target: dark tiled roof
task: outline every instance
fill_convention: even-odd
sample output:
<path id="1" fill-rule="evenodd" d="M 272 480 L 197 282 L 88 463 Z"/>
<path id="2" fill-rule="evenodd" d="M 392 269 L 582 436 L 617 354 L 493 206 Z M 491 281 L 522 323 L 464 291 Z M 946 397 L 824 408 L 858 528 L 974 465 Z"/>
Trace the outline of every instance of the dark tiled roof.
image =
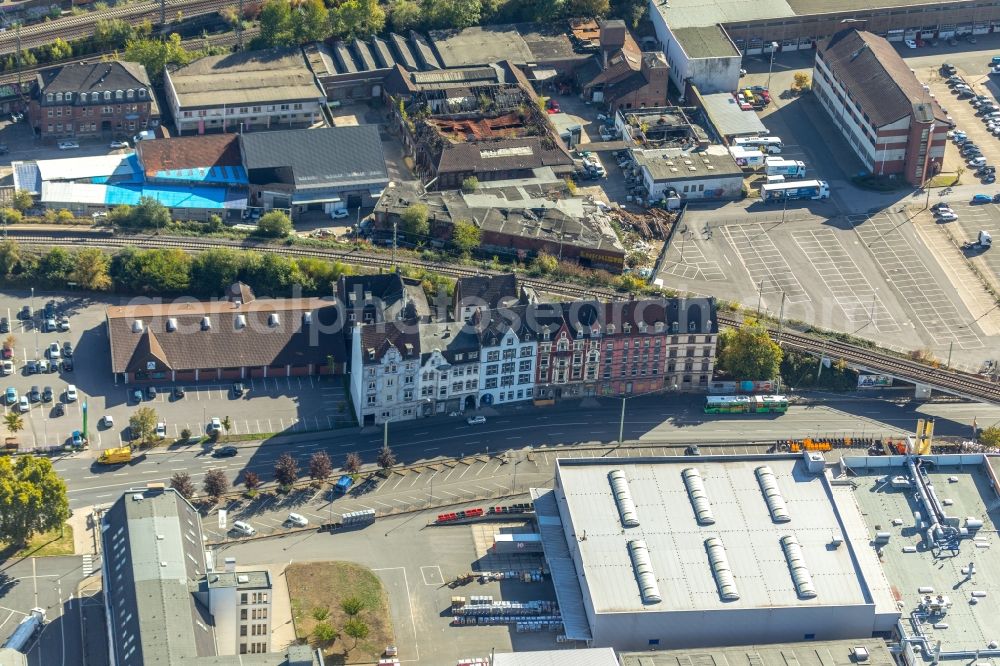
<path id="1" fill-rule="evenodd" d="M 389 323 L 370 324 L 361 327 L 361 336 L 360 345 L 363 364 L 378 363 L 390 349 L 396 348 L 404 359 L 416 359 L 420 357 L 421 351 L 418 325 L 413 322 L 387 322 Z M 375 352 L 373 358 L 371 352 Z"/>
<path id="2" fill-rule="evenodd" d="M 475 351 L 479 349 L 479 340 L 475 333 L 468 327 L 456 322 L 444 323 L 424 324 L 419 326 L 420 348 L 424 362 L 437 349 L 449 363 L 456 363 L 456 354 L 465 354 L 470 351 Z"/>
<path id="3" fill-rule="evenodd" d="M 927 102 L 932 103 L 935 118 L 944 121 L 946 117 L 937 102 L 930 98 L 910 68 L 886 39 L 868 32 L 849 29 L 837 33 L 818 46 L 823 61 L 877 126 L 886 125 L 912 113 L 914 105 Z"/>
<path id="4" fill-rule="evenodd" d="M 147 72 L 141 64 L 132 62 L 109 61 L 84 64 L 73 64 L 44 70 L 38 73 L 39 93 L 72 92 L 99 92 L 145 88 L 150 90 L 150 82 Z"/>
<path id="5" fill-rule="evenodd" d="M 469 299 L 475 299 L 475 304 L 480 304 L 490 308 L 495 308 L 500 305 L 503 299 L 518 299 L 518 292 L 517 279 L 514 273 L 499 275 L 487 275 L 463 277 L 456 280 L 455 295 L 456 302 L 460 305 L 464 304 L 469 305 Z"/>
<path id="6" fill-rule="evenodd" d="M 447 145 L 441 155 L 438 167 L 438 173 L 462 172 L 473 171 L 478 173 L 539 168 L 543 166 L 568 166 L 573 164 L 572 157 L 559 146 L 546 147 L 538 136 L 525 138 L 475 142 Z"/>
<path id="7" fill-rule="evenodd" d="M 241 135 L 241 142 L 245 166 L 253 182 L 253 170 L 291 169 L 297 189 L 313 189 L 347 185 L 375 185 L 388 183 L 388 178 L 378 126 L 374 124 L 316 129 L 269 131 Z"/>
<path id="8" fill-rule="evenodd" d="M 186 136 L 149 141 L 139 141 L 136 146 L 136 151 L 147 177 L 154 177 L 158 172 L 217 167 L 242 167 L 238 134 L 217 134 L 213 135 Z"/>
<path id="9" fill-rule="evenodd" d="M 229 301 L 110 307 L 107 311 L 113 373 L 145 369 L 146 360 L 157 360 L 171 370 L 323 364 L 332 356 L 337 363 L 346 359 L 342 333 L 336 325 L 339 316 L 337 308 L 331 301 L 322 299 L 261 299 L 236 307 Z M 210 318 L 210 330 L 202 330 L 202 318 Z M 304 313 L 311 313 L 312 325 L 304 324 Z M 241 323 L 237 318 L 242 315 L 245 321 Z"/>

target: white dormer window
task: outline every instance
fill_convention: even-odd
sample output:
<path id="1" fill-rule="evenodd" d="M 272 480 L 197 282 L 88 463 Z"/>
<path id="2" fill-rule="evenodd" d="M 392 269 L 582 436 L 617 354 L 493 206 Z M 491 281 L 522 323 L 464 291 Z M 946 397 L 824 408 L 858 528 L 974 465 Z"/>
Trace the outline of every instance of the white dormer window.
<path id="1" fill-rule="evenodd" d="M 645 322 L 640 321 L 638 324 L 638 330 L 643 333 L 645 332 L 647 327 Z"/>
<path id="2" fill-rule="evenodd" d="M 59 93 L 56 93 L 55 98 L 57 102 L 62 102 L 63 100 L 63 95 L 60 91 Z"/>
<path id="3" fill-rule="evenodd" d="M 116 90 L 115 93 L 115 99 L 118 100 L 122 100 L 124 97 L 124 91 L 120 90 Z"/>
<path id="4" fill-rule="evenodd" d="M 54 95 L 51 93 L 47 93 L 46 96 L 46 101 L 50 103 L 54 101 Z"/>
<path id="5" fill-rule="evenodd" d="M 128 89 L 126 95 L 129 100 L 133 99 L 135 95 L 135 91 L 132 89 Z"/>
<path id="6" fill-rule="evenodd" d="M 615 332 L 615 326 L 612 324 L 608 324 L 606 328 L 606 330 L 608 335 L 613 335 Z"/>
<path id="7" fill-rule="evenodd" d="M 110 101 L 112 97 L 112 93 L 109 91 L 105 91 L 104 94 L 104 100 L 106 101 Z"/>
<path id="8" fill-rule="evenodd" d="M 671 323 L 671 332 L 675 333 L 679 332 L 679 323 L 675 321 Z"/>
<path id="9" fill-rule="evenodd" d="M 141 99 L 146 97 L 146 90 L 144 89 L 139 89 L 138 94 L 139 98 Z"/>
<path id="10" fill-rule="evenodd" d="M 688 325 L 688 332 L 692 332 L 696 331 L 697 327 L 697 323 L 695 321 L 691 321 Z"/>
<path id="11" fill-rule="evenodd" d="M 73 98 L 73 94 L 72 92 L 69 92 L 65 93 L 65 101 L 67 102 L 71 102 Z"/>
<path id="12" fill-rule="evenodd" d="M 664 328 L 664 322 L 660 321 L 657 321 L 654 326 L 654 328 L 655 332 L 659 333 L 663 332 Z"/>

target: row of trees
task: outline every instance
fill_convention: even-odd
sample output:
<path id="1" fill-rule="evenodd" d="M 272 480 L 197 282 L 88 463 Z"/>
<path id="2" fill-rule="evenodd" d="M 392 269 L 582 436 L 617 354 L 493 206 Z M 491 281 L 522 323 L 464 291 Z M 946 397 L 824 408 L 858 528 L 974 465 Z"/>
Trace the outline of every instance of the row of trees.
<path id="1" fill-rule="evenodd" d="M 416 203 L 409 206 L 400 214 L 401 222 L 399 230 L 413 243 L 419 245 L 428 243 L 432 239 L 430 224 L 430 210 L 425 204 Z M 464 257 L 469 257 L 473 251 L 479 248 L 482 240 L 481 229 L 471 221 L 458 219 L 453 223 L 451 232 L 450 245 L 455 252 Z"/>
<path id="2" fill-rule="evenodd" d="M 276 460 L 273 470 L 273 479 L 281 487 L 286 489 L 292 486 L 300 477 L 299 463 L 290 453 L 285 452 Z M 230 483 L 223 470 L 217 469 L 209 469 L 203 479 L 203 493 L 215 502 L 230 490 Z M 323 483 L 334 474 L 334 465 L 328 453 L 324 451 L 318 451 L 311 455 L 308 462 L 308 477 L 314 481 Z M 171 486 L 186 498 L 190 499 L 195 494 L 195 486 L 188 473 L 179 471 L 171 478 Z M 362 463 L 361 455 L 353 451 L 346 455 L 340 470 L 348 474 L 356 474 L 361 471 Z M 397 462 L 396 454 L 387 446 L 383 446 L 377 457 L 377 464 L 384 470 L 392 468 Z M 260 488 L 262 481 L 256 472 L 248 470 L 243 473 L 243 485 L 249 493 L 256 493 Z"/>
<path id="3" fill-rule="evenodd" d="M 330 294 L 334 283 L 343 275 L 353 273 L 349 265 L 315 258 L 292 258 L 272 253 L 222 248 L 215 248 L 193 255 L 178 249 L 138 250 L 129 246 L 112 256 L 95 247 L 72 250 L 56 247 L 42 254 L 26 251 L 15 240 L 0 241 L 0 277 L 10 282 L 62 288 L 71 281 L 81 289 L 99 291 L 113 290 L 128 293 L 160 296 L 187 295 L 198 297 L 212 297 L 221 295 L 227 286 L 238 280 L 245 282 L 259 295 L 280 296 L 290 295 L 297 284 L 304 295 Z"/>
<path id="4" fill-rule="evenodd" d="M 388 27 L 395 32 L 404 33 L 410 30 L 458 29 L 481 24 L 499 24 L 517 22 L 547 22 L 573 17 L 600 17 L 611 16 L 624 19 L 635 28 L 647 9 L 644 0 L 559 0 L 539 3 L 522 0 L 391 0 L 383 5 L 379 0 L 344 0 L 328 4 L 321 0 L 306 0 L 294 3 L 290 0 L 267 0 L 261 8 L 259 17 L 261 32 L 251 43 L 252 48 L 288 46 L 329 38 L 348 39 L 365 39 L 382 32 Z"/>

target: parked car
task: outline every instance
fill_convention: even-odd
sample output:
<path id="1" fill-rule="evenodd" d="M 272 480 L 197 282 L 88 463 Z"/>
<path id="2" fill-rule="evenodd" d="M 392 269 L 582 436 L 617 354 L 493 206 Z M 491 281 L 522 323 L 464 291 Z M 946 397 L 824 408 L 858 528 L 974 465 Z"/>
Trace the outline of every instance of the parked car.
<path id="1" fill-rule="evenodd" d="M 25 374 L 30 375 L 35 374 L 39 372 L 38 361 L 29 359 L 25 364 Z"/>
<path id="2" fill-rule="evenodd" d="M 0 333 L 10 333 L 10 328 L 9 321 L 7 317 L 2 317 L 0 320 Z"/>
<path id="3" fill-rule="evenodd" d="M 74 369 L 74 364 L 72 360 L 67 358 L 62 359 L 61 367 L 63 372 L 72 372 Z"/>
<path id="4" fill-rule="evenodd" d="M 14 371 L 14 366 L 12 360 L 3 360 L 0 366 L 0 374 L 4 375 L 4 376 L 12 374 Z"/>
<path id="5" fill-rule="evenodd" d="M 218 458 L 233 457 L 237 455 L 238 451 L 237 447 L 233 446 L 223 446 L 213 451 L 212 456 Z"/>
<path id="6" fill-rule="evenodd" d="M 114 427 L 114 421 L 113 416 L 105 414 L 99 423 L 102 427 L 106 428 L 110 428 Z"/>
<path id="7" fill-rule="evenodd" d="M 160 439 L 165 439 L 167 435 L 165 422 L 159 422 L 156 424 L 155 433 L 156 437 Z"/>
<path id="8" fill-rule="evenodd" d="M 257 532 L 250 524 L 243 521 L 234 521 L 231 530 L 242 536 L 254 536 Z"/>
<path id="9" fill-rule="evenodd" d="M 27 320 L 31 319 L 31 309 L 29 305 L 23 305 L 20 311 L 19 310 L 18 318 L 22 320 Z"/>
<path id="10" fill-rule="evenodd" d="M 84 443 L 81 431 L 75 429 L 72 433 L 72 445 L 75 447 L 81 447 Z"/>
<path id="11" fill-rule="evenodd" d="M 12 387 L 8 387 L 5 392 L 5 397 L 7 405 L 15 405 L 18 401 L 18 393 L 16 388 Z"/>
<path id="12" fill-rule="evenodd" d="M 51 372 L 56 370 L 57 366 L 53 365 L 46 359 L 41 359 L 36 362 L 36 368 L 38 373 L 46 373 Z"/>
<path id="13" fill-rule="evenodd" d="M 947 222 L 956 221 L 959 217 L 953 212 L 948 212 L 941 213 L 938 217 L 938 220 L 942 222 Z"/>
<path id="14" fill-rule="evenodd" d="M 966 89 L 964 90 L 958 91 L 958 99 L 967 99 L 973 96 L 971 90 Z"/>
<path id="15" fill-rule="evenodd" d="M 979 155 L 969 159 L 967 163 L 969 167 L 976 167 L 984 165 L 986 162 L 986 158 L 981 155 Z"/>
<path id="16" fill-rule="evenodd" d="M 217 417 L 212 417 L 209 422 L 207 428 L 207 432 L 210 434 L 217 432 L 221 432 L 222 428 L 221 420 Z"/>
<path id="17" fill-rule="evenodd" d="M 55 341 L 50 344 L 47 351 L 49 358 L 54 361 L 58 361 L 61 357 L 61 350 L 59 342 Z"/>
<path id="18" fill-rule="evenodd" d="M 949 207 L 943 207 L 935 210 L 935 215 L 940 215 L 955 214 L 953 209 Z"/>
<path id="19" fill-rule="evenodd" d="M 69 341 L 63 342 L 62 351 L 62 356 L 69 358 L 73 356 L 73 344 Z"/>
<path id="20" fill-rule="evenodd" d="M 183 386 L 176 386 L 173 390 L 173 395 L 175 399 L 182 399 L 185 395 L 185 390 Z"/>
<path id="21" fill-rule="evenodd" d="M 147 399 L 152 400 L 156 398 L 157 394 L 157 390 L 155 386 L 150 385 L 146 389 L 146 395 Z"/>
<path id="22" fill-rule="evenodd" d="M 301 515 L 293 512 L 289 514 L 286 520 L 287 523 L 297 527 L 306 527 L 308 524 L 308 519 Z"/>
<path id="23" fill-rule="evenodd" d="M 44 320 L 43 328 L 43 332 L 55 332 L 58 328 L 57 321 L 53 318 L 49 318 Z"/>
<path id="24" fill-rule="evenodd" d="M 41 398 L 41 392 L 38 386 L 34 384 L 31 388 L 28 394 L 28 400 L 33 403 L 36 402 L 40 402 Z"/>
<path id="25" fill-rule="evenodd" d="M 53 390 L 51 386 L 45 386 L 42 392 L 41 398 L 42 402 L 51 402 L 53 399 Z"/>
<path id="26" fill-rule="evenodd" d="M 970 204 L 981 204 L 990 203 L 993 201 L 993 197 L 987 194 L 977 194 L 972 197 Z"/>
<path id="27" fill-rule="evenodd" d="M 471 416 L 466 419 L 468 425 L 478 425 L 486 423 L 486 417 L 481 415 Z"/>
<path id="28" fill-rule="evenodd" d="M 0 358 L 7 360 L 12 359 L 13 355 L 13 349 L 5 346 L 0 351 Z"/>
<path id="29" fill-rule="evenodd" d="M 136 389 L 132 391 L 132 397 L 135 402 L 141 403 L 143 399 L 143 391 L 140 389 Z"/>
<path id="30" fill-rule="evenodd" d="M 126 149 L 130 148 L 129 142 L 124 140 L 117 140 L 113 141 L 109 144 L 110 149 Z"/>
<path id="31" fill-rule="evenodd" d="M 65 414 L 65 408 L 63 402 L 56 402 L 53 408 L 53 412 L 52 412 L 54 416 L 61 416 Z"/>
<path id="32" fill-rule="evenodd" d="M 235 397 L 242 397 L 245 393 L 245 385 L 241 382 L 235 382 L 232 386 L 232 392 Z"/>
<path id="33" fill-rule="evenodd" d="M 996 177 L 995 173 L 991 172 L 983 176 L 981 180 L 982 184 L 991 184 L 996 181 Z"/>
<path id="34" fill-rule="evenodd" d="M 905 39 L 904 42 L 907 48 L 913 49 L 917 49 L 917 44 L 915 40 L 911 39 Z"/>
<path id="35" fill-rule="evenodd" d="M 81 146 L 75 141 L 69 140 L 65 140 L 58 142 L 58 150 L 68 150 L 77 149 Z"/>
<path id="36" fill-rule="evenodd" d="M 29 400 L 27 396 L 21 396 L 18 403 L 18 408 L 21 413 L 27 413 L 30 409 L 30 404 Z"/>
<path id="37" fill-rule="evenodd" d="M 66 402 L 73 402 L 77 400 L 78 396 L 77 390 L 75 385 L 69 384 L 66 388 Z"/>
<path id="38" fill-rule="evenodd" d="M 61 317 L 58 321 L 58 330 L 62 332 L 70 331 L 71 327 L 70 324 L 69 319 L 65 317 Z"/>

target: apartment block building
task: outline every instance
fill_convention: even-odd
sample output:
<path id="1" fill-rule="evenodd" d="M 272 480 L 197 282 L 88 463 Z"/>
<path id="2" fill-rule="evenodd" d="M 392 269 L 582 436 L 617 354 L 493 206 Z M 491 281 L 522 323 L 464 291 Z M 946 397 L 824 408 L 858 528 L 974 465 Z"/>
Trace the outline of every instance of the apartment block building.
<path id="1" fill-rule="evenodd" d="M 419 326 L 421 357 L 419 383 L 420 417 L 475 409 L 478 405 L 480 366 L 480 353 L 478 337 L 471 329 L 459 322 L 427 324 Z"/>
<path id="2" fill-rule="evenodd" d="M 351 395 L 358 423 L 363 426 L 380 424 L 390 421 L 412 420 L 419 415 L 418 372 L 421 364 L 419 331 L 417 323 L 397 322 L 363 326 L 357 325 L 352 339 L 351 370 Z"/>
<path id="3" fill-rule="evenodd" d="M 481 364 L 480 368 L 479 407 L 534 399 L 534 372 L 537 349 L 537 337 L 530 320 L 534 306 L 518 306 L 513 308 L 478 312 L 473 315 L 472 322 L 479 334 Z"/>
<path id="4" fill-rule="evenodd" d="M 73 64 L 42 70 L 36 76 L 37 92 L 28 107 L 29 122 L 40 139 L 130 137 L 138 131 L 149 129 L 159 125 L 160 113 L 147 72 L 141 63 L 110 61 L 102 62 Z"/>
<path id="5" fill-rule="evenodd" d="M 205 602 L 216 621 L 216 640 L 220 654 L 262 654 L 270 652 L 272 586 L 269 573 L 265 570 L 249 571 L 236 571 L 234 558 L 226 558 L 225 572 L 207 574 Z"/>
<path id="6" fill-rule="evenodd" d="M 813 72 L 813 91 L 843 137 L 871 173 L 881 176 L 900 176 L 913 186 L 920 186 L 941 170 L 947 141 L 946 134 L 951 124 L 943 110 L 886 38 L 868 32 L 851 29 L 839 32 L 818 45 Z"/>

